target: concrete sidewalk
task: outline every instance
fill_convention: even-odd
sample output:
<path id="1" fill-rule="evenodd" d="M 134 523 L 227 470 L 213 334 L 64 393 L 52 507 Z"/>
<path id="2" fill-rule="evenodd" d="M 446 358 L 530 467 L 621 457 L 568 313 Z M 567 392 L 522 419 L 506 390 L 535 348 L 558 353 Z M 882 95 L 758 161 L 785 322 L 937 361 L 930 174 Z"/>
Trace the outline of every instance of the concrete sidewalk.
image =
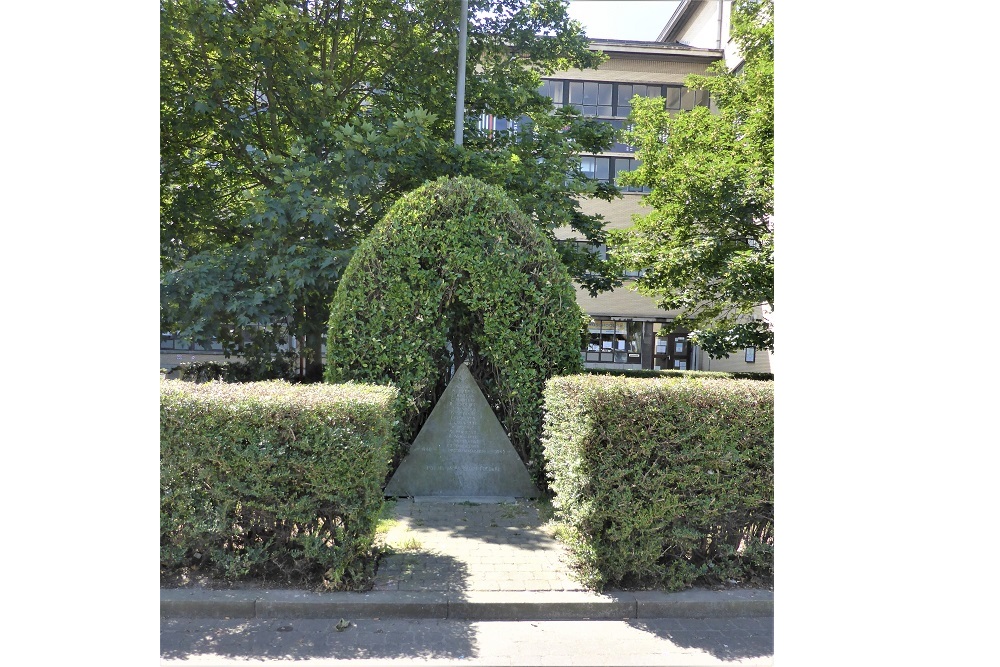
<path id="1" fill-rule="evenodd" d="M 371 593 L 315 593 L 297 590 L 214 590 L 191 588 L 161 590 L 161 618 L 219 618 L 244 619 L 307 618 L 458 619 L 475 621 L 502 620 L 619 620 L 624 619 L 768 617 L 773 615 L 773 592 L 766 590 L 691 590 L 674 593 L 608 591 L 601 595 L 588 590 L 573 578 L 568 553 L 542 519 L 536 504 L 510 499 L 469 499 L 402 499 L 394 505 L 395 523 L 384 539 L 396 552 L 381 561 Z"/>

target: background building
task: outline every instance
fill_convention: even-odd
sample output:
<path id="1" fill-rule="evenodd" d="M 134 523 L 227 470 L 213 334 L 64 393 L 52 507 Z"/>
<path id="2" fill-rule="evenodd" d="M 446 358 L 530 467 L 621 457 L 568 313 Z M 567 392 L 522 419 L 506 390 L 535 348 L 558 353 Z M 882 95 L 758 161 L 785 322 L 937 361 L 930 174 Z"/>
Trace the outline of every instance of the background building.
<path id="1" fill-rule="evenodd" d="M 711 0 L 685 0 L 678 5 L 655 41 L 593 39 L 591 49 L 603 51 L 609 58 L 596 69 L 557 71 L 544 80 L 541 90 L 557 107 L 569 104 L 620 129 L 625 124 L 632 95 L 663 98 L 667 109 L 679 111 L 712 104 L 706 92 L 687 89 L 683 84 L 688 74 L 704 74 L 711 63 L 724 58 L 731 70 L 743 63 L 728 36 L 731 2 Z M 589 342 L 583 353 L 587 368 L 709 370 L 771 373 L 770 352 L 750 349 L 722 359 L 713 359 L 688 341 L 686 331 L 673 330 L 672 323 L 678 312 L 659 309 L 653 300 L 631 289 L 633 282 L 626 280 L 626 285 L 593 297 L 582 286 L 577 288 L 577 303 L 591 317 Z M 651 209 L 641 204 L 642 190 L 622 187 L 622 198 L 609 202 L 594 198 L 581 201 L 583 213 L 602 215 L 609 230 L 632 226 L 634 215 L 648 214 Z M 617 142 L 607 153 L 581 156 L 581 169 L 599 181 L 615 181 L 620 174 L 636 168 L 635 152 L 628 146 Z M 556 239 L 565 242 L 577 241 L 574 230 L 567 227 L 556 230 Z M 589 249 L 606 257 L 606 246 Z"/>

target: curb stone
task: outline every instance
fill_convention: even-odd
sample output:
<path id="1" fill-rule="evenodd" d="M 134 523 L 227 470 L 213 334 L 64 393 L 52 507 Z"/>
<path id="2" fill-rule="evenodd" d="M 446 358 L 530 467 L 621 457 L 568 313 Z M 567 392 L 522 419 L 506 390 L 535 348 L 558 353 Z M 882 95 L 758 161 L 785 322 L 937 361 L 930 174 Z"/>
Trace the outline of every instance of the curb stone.
<path id="1" fill-rule="evenodd" d="M 340 592 L 320 593 L 283 589 L 259 591 L 221 591 L 202 589 L 160 589 L 160 618 L 393 618 L 487 620 L 601 620 L 635 618 L 710 618 L 765 617 L 773 615 L 773 591 L 746 589 L 719 591 L 695 589 L 672 593 L 653 591 L 632 592 L 608 591 L 604 594 L 576 591 L 510 592 L 474 592 L 462 593 L 380 591 L 365 593 Z"/>

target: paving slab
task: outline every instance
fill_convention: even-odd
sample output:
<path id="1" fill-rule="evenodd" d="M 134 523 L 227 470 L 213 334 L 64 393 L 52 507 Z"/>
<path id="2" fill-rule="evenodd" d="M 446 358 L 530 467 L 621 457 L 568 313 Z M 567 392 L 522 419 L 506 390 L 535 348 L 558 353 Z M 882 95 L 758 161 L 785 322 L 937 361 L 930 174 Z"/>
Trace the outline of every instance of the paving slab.
<path id="1" fill-rule="evenodd" d="M 419 498 L 398 500 L 393 508 L 395 524 L 385 537 L 385 542 L 399 552 L 383 558 L 376 576 L 374 589 L 380 591 L 435 591 L 455 593 L 469 591 L 585 591 L 585 587 L 573 577 L 568 549 L 555 538 L 553 529 L 543 521 L 535 504 L 523 501 L 497 503 L 450 499 Z"/>

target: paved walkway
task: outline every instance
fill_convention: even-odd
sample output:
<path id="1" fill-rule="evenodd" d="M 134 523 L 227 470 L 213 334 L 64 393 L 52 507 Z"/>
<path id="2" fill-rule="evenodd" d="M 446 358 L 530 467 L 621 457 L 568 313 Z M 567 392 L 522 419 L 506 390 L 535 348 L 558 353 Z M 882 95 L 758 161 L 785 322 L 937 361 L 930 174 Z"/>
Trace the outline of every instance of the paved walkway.
<path id="1" fill-rule="evenodd" d="M 555 539 L 552 528 L 544 524 L 536 504 L 525 501 L 510 501 L 500 504 L 402 499 L 396 503 L 394 513 L 396 523 L 384 539 L 397 553 L 383 558 L 378 569 L 374 591 L 431 591 L 453 593 L 484 591 L 580 591 L 587 590 L 572 577 L 567 548 Z"/>

